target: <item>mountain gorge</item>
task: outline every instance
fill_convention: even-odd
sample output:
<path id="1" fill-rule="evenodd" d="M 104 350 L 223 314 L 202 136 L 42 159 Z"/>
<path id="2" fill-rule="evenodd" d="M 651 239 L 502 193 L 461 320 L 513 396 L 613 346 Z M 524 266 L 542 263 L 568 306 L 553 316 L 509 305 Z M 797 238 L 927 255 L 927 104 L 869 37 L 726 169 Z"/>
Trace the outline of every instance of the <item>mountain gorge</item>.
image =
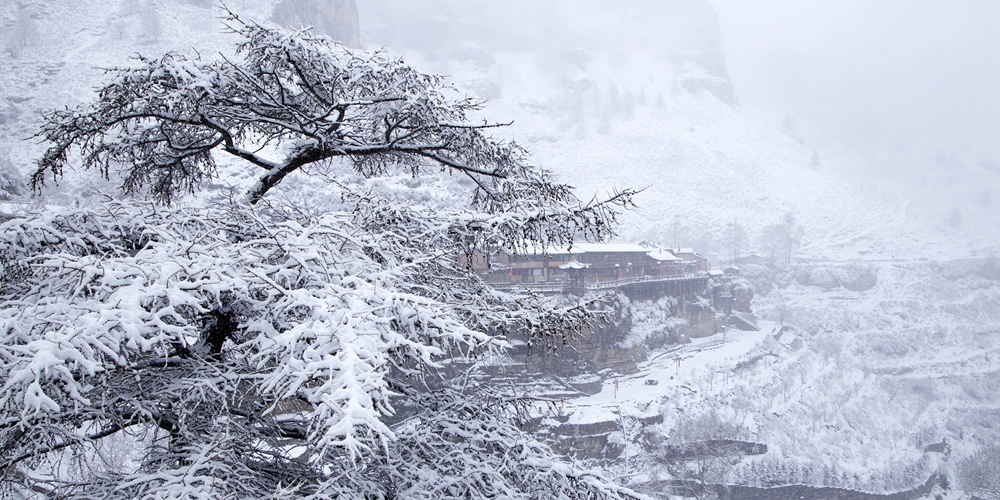
<path id="1" fill-rule="evenodd" d="M 622 218 L 622 239 L 697 247 L 717 262 L 732 261 L 734 224 L 747 229 L 747 241 L 735 252 L 759 252 L 758 233 L 791 212 L 802 230 L 801 245 L 790 265 L 744 266 L 744 275 L 755 287 L 754 311 L 773 328 L 742 351 L 727 352 L 725 346 L 654 350 L 634 380 L 657 376 L 663 390 L 630 382 L 626 391 L 606 380 L 602 396 L 614 392 L 625 400 L 580 400 L 570 421 L 588 422 L 589 412 L 648 418 L 650 403 L 659 405 L 666 420 L 654 433 L 668 437 L 690 415 L 721 415 L 770 448 L 766 455 L 746 458 L 730 479 L 760 486 L 789 483 L 837 486 L 876 492 L 900 491 L 921 484 L 934 472 L 954 476 L 958 459 L 997 439 L 995 383 L 1000 367 L 992 354 L 1000 328 L 996 310 L 1000 284 L 991 272 L 998 241 L 996 207 L 974 190 L 996 192 L 999 179 L 968 156 L 945 155 L 946 161 L 876 150 L 829 147 L 821 154 L 786 127 L 762 122 L 739 109 L 738 90 L 728 77 L 719 40 L 719 23 L 709 2 L 559 2 L 514 6 L 472 2 L 424 2 L 410 10 L 395 8 L 389 2 L 359 1 L 364 43 L 405 55 L 412 62 L 452 76 L 460 91 L 487 100 L 486 118 L 514 123 L 501 133 L 529 146 L 537 162 L 573 182 L 582 198 L 623 186 L 644 188 L 637 207 Z M 684 360 L 691 391 L 664 379 L 663 353 Z M 649 456 L 655 445 L 628 444 L 614 469 Z M 907 171 L 936 161 L 940 164 L 915 180 Z M 768 481 L 747 472 L 754 468 L 774 470 Z M 930 451 L 944 441 L 950 454 Z"/>
<path id="2" fill-rule="evenodd" d="M 642 487 L 673 476 L 659 456 L 689 440 L 725 439 L 766 445 L 766 453 L 740 453 L 717 480 L 758 487 L 797 483 L 887 493 L 917 487 L 935 473 L 956 480 L 959 460 L 1000 439 L 1000 269 L 994 254 L 1000 249 L 1000 177 L 977 159 L 962 153 L 919 159 L 874 149 L 830 148 L 822 152 L 777 123 L 767 123 L 741 110 L 739 93 L 726 68 L 718 18 L 709 0 L 549 1 L 375 0 L 308 2 L 298 10 L 291 1 L 242 0 L 227 6 L 248 19 L 299 26 L 312 23 L 351 47 L 380 49 L 424 71 L 446 75 L 457 93 L 486 101 L 474 119 L 513 124 L 494 133 L 526 146 L 535 162 L 574 186 L 583 200 L 622 188 L 642 189 L 636 207 L 620 217 L 620 240 L 696 248 L 717 266 L 760 250 L 762 233 L 791 214 L 801 233 L 799 247 L 787 262 L 742 265 L 742 277 L 751 285 L 760 332 L 731 331 L 681 344 L 645 341 L 645 356 L 630 373 L 582 374 L 588 391 L 567 391 L 560 403 L 538 409 L 550 428 L 602 427 L 601 451 L 611 442 L 615 457 L 578 457 L 628 485 Z M 128 63 L 130 55 L 175 50 L 231 53 L 233 42 L 218 20 L 223 11 L 207 2 L 108 0 L 8 2 L 0 4 L 0 18 L 8 30 L 0 77 L 0 180 L 10 212 L 25 212 L 38 205 L 86 205 L 114 186 L 72 174 L 42 197 L 32 197 L 24 184 L 43 148 L 34 138 L 42 113 L 88 100 L 106 68 Z M 420 180 L 403 177 L 378 181 L 426 207 L 458 203 L 444 191 L 456 179 Z M 673 304 L 637 300 L 628 306 L 632 329 L 656 330 Z M 210 192 L 221 197 L 253 180 L 221 163 Z M 290 178 L 284 193 L 323 207 L 323 187 Z M 907 175 L 910 164 L 933 163 L 918 179 Z"/>

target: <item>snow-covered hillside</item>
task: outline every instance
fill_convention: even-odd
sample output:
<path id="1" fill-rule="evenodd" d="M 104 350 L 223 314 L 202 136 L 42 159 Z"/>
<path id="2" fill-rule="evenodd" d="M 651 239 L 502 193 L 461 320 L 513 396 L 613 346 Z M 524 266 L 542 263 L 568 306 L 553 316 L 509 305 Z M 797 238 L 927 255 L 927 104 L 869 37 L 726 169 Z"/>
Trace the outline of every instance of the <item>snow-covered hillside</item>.
<path id="1" fill-rule="evenodd" d="M 684 415 L 713 414 L 735 422 L 770 449 L 766 456 L 746 459 L 745 468 L 756 462 L 858 475 L 851 486 L 885 491 L 912 485 L 947 458 L 923 452 L 926 445 L 947 439 L 956 458 L 1000 437 L 1000 265 L 989 256 L 1000 249 L 1000 177 L 962 154 L 928 160 L 831 147 L 814 156 L 815 147 L 741 112 L 736 101 L 727 101 L 724 65 L 719 71 L 718 39 L 701 40 L 683 27 L 712 25 L 714 13 L 706 2 L 679 2 L 668 31 L 621 34 L 647 44 L 625 53 L 616 45 L 613 19 L 600 28 L 574 25 L 573 8 L 611 9 L 596 2 L 554 2 L 547 14 L 558 29 L 548 39 L 545 30 L 509 22 L 518 12 L 503 12 L 509 31 L 478 29 L 443 31 L 433 40 L 410 40 L 401 26 L 418 33 L 422 22 L 462 19 L 461 3 L 422 17 L 379 15 L 386 2 L 360 0 L 362 44 L 385 49 L 423 70 L 448 74 L 459 91 L 488 100 L 482 119 L 514 124 L 497 132 L 529 148 L 535 162 L 554 171 L 586 197 L 624 187 L 645 188 L 635 209 L 622 217 L 621 238 L 695 247 L 711 253 L 717 263 L 731 254 L 726 234 L 731 222 L 746 227 L 752 246 L 759 231 L 791 212 L 803 229 L 802 245 L 792 267 L 744 269 L 757 288 L 754 310 L 766 321 L 763 331 L 700 340 L 677 350 L 652 351 L 639 376 L 621 381 L 617 396 L 608 381 L 600 394 L 567 403 L 575 419 L 597 419 L 617 411 L 664 414 L 663 435 Z M 0 166 L 24 180 L 43 147 L 29 138 L 40 123 L 39 112 L 88 101 L 105 68 L 126 63 L 131 54 L 198 49 L 207 55 L 232 48 L 215 8 L 182 1 L 77 0 L 31 2 L 28 22 L 15 1 L 0 3 L 0 18 L 7 28 L 29 24 L 0 56 L 0 60 Z M 45 193 L 47 203 L 78 203 L 92 177 L 68 178 L 63 187 Z M 447 179 L 399 184 L 421 203 L 440 203 Z M 228 5 L 249 19 L 267 20 L 273 0 L 235 0 Z M 283 187 L 289 196 L 316 201 L 322 188 L 291 177 Z M 875 278 L 872 286 L 844 286 L 863 272 Z M 910 164 L 935 163 L 914 179 L 905 175 Z M 247 179 L 222 177 L 217 192 Z M 770 353 L 740 370 L 737 366 L 763 353 Z M 642 382 L 651 376 L 660 382 L 653 390 Z M 823 482 L 816 473 L 799 481 Z M 782 325 L 794 327 L 775 338 Z M 636 15 L 637 2 L 623 16 Z"/>
<path id="2" fill-rule="evenodd" d="M 739 422 L 748 434 L 771 446 L 767 456 L 748 459 L 733 479 L 751 483 L 749 468 L 796 471 L 775 480 L 889 491 L 915 486 L 936 470 L 949 471 L 948 461 L 923 447 L 946 438 L 957 457 L 995 440 L 1000 400 L 995 390 L 1000 367 L 993 352 L 1000 327 L 1000 281 L 990 256 L 1000 248 L 1000 206 L 988 194 L 1000 192 L 1000 178 L 972 158 L 953 154 L 931 159 L 827 145 L 820 151 L 772 123 L 760 122 L 706 88 L 684 85 L 690 73 L 711 73 L 685 57 L 693 47 L 709 51 L 717 41 L 684 39 L 673 33 L 645 32 L 647 44 L 624 54 L 605 35 L 641 12 L 637 4 L 626 3 L 600 27 L 596 43 L 578 35 L 594 27 L 573 25 L 573 9 L 555 15 L 552 30 L 562 37 L 550 44 L 530 26 L 511 27 L 503 38 L 505 24 L 468 20 L 469 12 L 453 6 L 447 14 L 481 29 L 454 28 L 432 40 L 404 36 L 426 18 L 406 21 L 396 14 L 380 16 L 374 1 L 361 1 L 363 41 L 408 55 L 408 61 L 452 76 L 460 90 L 489 100 L 484 118 L 514 123 L 501 133 L 528 146 L 538 163 L 557 172 L 585 197 L 623 187 L 645 188 L 637 209 L 623 216 L 622 238 L 696 247 L 721 260 L 731 256 L 726 227 L 734 222 L 747 228 L 753 252 L 759 230 L 792 212 L 804 231 L 795 265 L 779 270 L 752 267 L 746 270 L 758 288 L 754 309 L 771 324 L 761 334 L 731 334 L 728 339 L 712 338 L 675 351 L 653 351 L 639 375 L 623 381 L 617 395 L 609 380 L 599 395 L 572 401 L 570 421 L 602 420 L 664 412 L 663 435 L 685 415 L 714 414 Z M 703 8 L 678 9 L 668 26 L 712 24 L 713 13 Z M 610 12 L 608 5 L 589 1 L 578 9 Z M 763 351 L 770 354 L 745 369 L 734 369 Z M 670 380 L 678 356 L 684 360 L 675 380 Z M 642 383 L 649 376 L 661 381 L 654 389 Z M 783 324 L 793 327 L 777 339 L 773 336 Z M 509 41 L 509 37 L 527 41 L 528 48 Z"/>
<path id="3" fill-rule="evenodd" d="M 514 123 L 500 133 L 528 146 L 538 163 L 559 173 L 587 197 L 618 187 L 646 188 L 638 209 L 625 217 L 622 238 L 696 247 L 724 258 L 729 255 L 725 228 L 733 221 L 747 228 L 752 241 L 765 226 L 778 223 L 783 215 L 792 212 L 805 231 L 801 253 L 805 259 L 929 258 L 942 259 L 969 256 L 972 250 L 997 250 L 1000 234 L 995 223 L 1000 205 L 982 201 L 989 191 L 1000 193 L 1000 178 L 968 158 L 950 156 L 928 161 L 892 153 L 860 153 L 850 148 L 830 146 L 821 153 L 778 125 L 754 120 L 712 87 L 714 81 L 727 81 L 722 59 L 705 57 L 718 51 L 719 42 L 710 35 L 718 22 L 709 2 L 670 2 L 667 13 L 638 22 L 645 32 L 631 32 L 644 10 L 640 1 L 611 6 L 599 2 L 551 3 L 545 27 L 507 22 L 519 12 L 516 7 L 461 7 L 443 2 L 423 3 L 451 7 L 403 14 L 389 9 L 385 2 L 361 0 L 363 40 L 370 46 L 405 54 L 410 62 L 451 76 L 459 90 L 488 100 L 484 119 Z M 429 39 L 419 36 L 421 26 L 445 15 L 452 16 L 455 26 Z M 597 27 L 579 21 L 583 13 L 595 14 L 604 21 Z M 486 9 L 497 20 L 470 19 L 476 8 Z M 920 176 L 907 176 L 907 169 L 920 169 Z M 948 220 L 957 209 L 960 221 Z M 633 38 L 644 43 L 627 44 Z"/>

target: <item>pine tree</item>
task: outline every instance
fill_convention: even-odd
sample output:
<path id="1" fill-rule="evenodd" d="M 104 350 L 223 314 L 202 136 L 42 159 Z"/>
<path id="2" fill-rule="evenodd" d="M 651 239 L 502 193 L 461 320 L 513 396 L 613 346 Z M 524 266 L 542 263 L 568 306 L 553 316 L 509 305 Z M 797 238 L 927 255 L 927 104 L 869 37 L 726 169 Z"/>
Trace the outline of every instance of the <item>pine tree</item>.
<path id="1" fill-rule="evenodd" d="M 617 115 L 623 113 L 623 108 L 622 97 L 614 80 L 610 80 L 607 95 L 607 101 L 612 115 Z"/>
<path id="2" fill-rule="evenodd" d="M 622 101 L 623 114 L 626 120 L 632 119 L 634 112 L 635 104 L 635 100 L 633 95 L 630 90 L 625 90 Z"/>
<path id="3" fill-rule="evenodd" d="M 961 227 L 963 222 L 963 217 L 961 212 L 956 206 L 949 214 L 947 220 L 947 224 L 955 228 Z"/>
<path id="4" fill-rule="evenodd" d="M 154 43 L 159 41 L 162 35 L 162 31 L 161 16 L 154 0 L 145 0 L 140 11 L 140 20 L 141 24 L 140 31 L 140 38 L 150 43 Z"/>
<path id="5" fill-rule="evenodd" d="M 23 5 L 19 8 L 15 22 L 8 33 L 8 37 L 6 43 L 8 52 L 14 57 L 18 57 L 23 53 L 25 49 L 36 43 L 37 35 L 37 26 L 35 21 L 31 15 L 31 4 Z"/>

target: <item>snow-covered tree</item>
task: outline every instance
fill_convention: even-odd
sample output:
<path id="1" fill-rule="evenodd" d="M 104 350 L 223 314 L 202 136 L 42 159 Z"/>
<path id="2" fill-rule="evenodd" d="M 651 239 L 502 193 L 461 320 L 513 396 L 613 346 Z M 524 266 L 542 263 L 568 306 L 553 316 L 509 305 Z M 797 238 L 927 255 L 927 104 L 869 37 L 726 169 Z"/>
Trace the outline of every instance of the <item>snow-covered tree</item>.
<path id="1" fill-rule="evenodd" d="M 748 237 L 746 229 L 735 220 L 728 224 L 724 236 L 725 240 L 734 263 L 738 264 L 742 256 L 748 245 Z"/>
<path id="2" fill-rule="evenodd" d="M 32 184 L 40 188 L 46 175 L 61 176 L 74 147 L 82 152 L 84 168 L 97 168 L 106 176 L 120 169 L 126 193 L 146 191 L 157 200 L 169 202 L 178 192 L 194 190 L 216 170 L 212 151 L 223 151 L 241 159 L 260 175 L 247 197 L 254 204 L 285 177 L 307 165 L 336 158 L 347 158 L 360 173 L 374 177 L 396 168 L 415 174 L 433 166 L 466 175 L 477 183 L 476 199 L 481 205 L 504 210 L 512 191 L 536 186 L 539 199 L 566 199 L 570 192 L 551 182 L 546 172 L 527 165 L 524 151 L 517 145 L 493 139 L 484 132 L 499 125 L 469 123 L 467 113 L 481 108 L 479 101 L 448 99 L 443 78 L 418 72 L 398 59 L 387 59 L 383 54 L 351 51 L 325 39 L 310 37 L 308 33 L 290 34 L 231 18 L 230 27 L 245 40 L 237 46 L 237 58 L 218 57 L 215 61 L 173 52 L 158 58 L 139 58 L 135 67 L 114 70 L 111 82 L 103 87 L 96 103 L 49 114 L 40 136 L 54 144 L 39 162 Z M 284 156 L 276 162 L 259 153 L 269 146 L 279 147 Z"/>
<path id="3" fill-rule="evenodd" d="M 35 22 L 31 15 L 32 6 L 28 4 L 19 7 L 16 19 L 13 25 L 7 29 L 6 49 L 12 56 L 17 57 L 21 55 L 25 48 L 35 43 L 38 35 L 38 30 Z"/>
<path id="4" fill-rule="evenodd" d="M 467 124 L 464 113 L 477 104 L 444 99 L 442 81 L 375 54 L 348 52 L 327 41 L 242 23 L 234 17 L 231 26 L 246 39 L 239 47 L 243 60 L 206 62 L 178 54 L 140 61 L 140 67 L 118 71 L 93 105 L 50 115 L 42 136 L 53 142 L 34 177 L 38 187 L 45 173 L 60 174 L 80 147 L 83 165 L 101 170 L 122 169 L 124 191 L 169 203 L 213 173 L 215 151 L 234 155 L 262 173 L 246 202 L 198 208 L 119 200 L 80 210 L 50 210 L 0 226 L 0 490 L 9 495 L 102 498 L 614 498 L 629 492 L 554 460 L 545 446 L 520 431 L 526 402 L 513 393 L 482 389 L 473 397 L 454 374 L 480 357 L 501 353 L 510 335 L 522 335 L 531 342 L 559 342 L 589 328 L 598 317 L 586 303 L 558 305 L 496 291 L 457 265 L 459 255 L 493 248 L 568 243 L 579 236 L 599 240 L 610 235 L 617 208 L 630 202 L 631 191 L 584 205 L 544 171 L 527 165 L 521 148 L 486 137 L 483 125 Z M 340 186 L 341 209 L 313 215 L 254 204 L 285 176 L 306 164 L 344 156 L 364 175 L 377 175 L 396 169 L 426 176 L 429 164 L 470 176 L 476 183 L 469 207 L 452 211 L 424 211 L 374 191 L 354 192 Z M 283 147 L 286 157 L 275 163 L 258 155 L 261 145 Z"/>
<path id="5" fill-rule="evenodd" d="M 763 255 L 764 260 L 768 265 L 773 266 L 782 253 L 782 249 L 781 245 L 784 240 L 784 236 L 783 227 L 779 224 L 765 227 L 762 231 L 758 238 L 758 246 Z"/>
<path id="6" fill-rule="evenodd" d="M 803 231 L 796 222 L 793 213 L 789 212 L 784 215 L 780 223 L 768 226 L 763 229 L 758 239 L 759 246 L 765 260 L 769 265 L 773 266 L 778 263 L 790 264 L 793 256 L 801 244 Z"/>
<path id="7" fill-rule="evenodd" d="M 673 478 L 674 493 L 700 500 L 714 499 L 719 497 L 717 489 L 719 485 L 726 484 L 735 467 L 742 459 L 743 453 L 734 439 L 738 437 L 742 426 L 721 419 L 717 413 L 712 412 L 701 416 L 683 418 L 675 424 L 669 439 L 663 442 L 660 449 L 651 454 L 654 461 L 662 465 Z"/>
<path id="8" fill-rule="evenodd" d="M 140 13 L 140 37 L 150 43 L 154 43 L 160 40 L 163 28 L 162 27 L 159 10 L 153 0 L 146 0 L 142 6 Z"/>
<path id="9" fill-rule="evenodd" d="M 960 462 L 958 468 L 958 477 L 960 485 L 966 492 L 988 500 L 1000 499 L 1000 445 L 989 445 L 977 451 Z"/>

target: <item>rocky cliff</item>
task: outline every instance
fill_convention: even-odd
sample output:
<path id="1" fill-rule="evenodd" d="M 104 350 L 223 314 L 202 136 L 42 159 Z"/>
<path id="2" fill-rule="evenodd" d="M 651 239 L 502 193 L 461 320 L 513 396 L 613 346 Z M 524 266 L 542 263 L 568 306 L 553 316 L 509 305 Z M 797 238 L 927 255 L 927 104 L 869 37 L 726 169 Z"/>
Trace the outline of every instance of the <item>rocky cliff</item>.
<path id="1" fill-rule="evenodd" d="M 567 67 L 588 72 L 593 62 L 607 60 L 620 71 L 641 58 L 648 58 L 654 64 L 671 68 L 673 91 L 696 93 L 706 91 L 730 106 L 738 105 L 721 50 L 720 24 L 714 8 L 708 0 L 664 0 L 653 3 L 640 0 L 609 2 L 596 0 L 536 2 L 527 0 L 511 0 L 504 2 L 437 0 L 411 0 L 402 5 L 391 0 L 359 0 L 366 39 L 372 46 L 387 46 L 405 53 L 420 51 L 427 59 L 474 63 L 484 69 L 493 64 L 495 54 L 529 52 L 538 53 L 553 72 Z M 631 54 L 621 48 L 629 47 Z M 578 79 L 580 74 L 568 75 Z"/>

